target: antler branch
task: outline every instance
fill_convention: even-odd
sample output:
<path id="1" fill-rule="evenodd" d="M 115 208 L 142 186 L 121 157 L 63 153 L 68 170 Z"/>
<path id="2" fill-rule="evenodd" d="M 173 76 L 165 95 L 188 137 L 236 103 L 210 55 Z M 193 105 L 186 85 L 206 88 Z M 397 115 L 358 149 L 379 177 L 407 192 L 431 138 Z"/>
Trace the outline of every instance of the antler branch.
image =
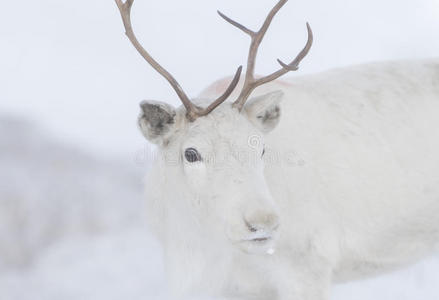
<path id="1" fill-rule="evenodd" d="M 239 67 L 236 72 L 234 78 L 227 89 L 222 96 L 221 96 L 205 109 L 196 106 L 190 101 L 188 97 L 174 77 L 155 60 L 153 58 L 143 47 L 137 39 L 132 28 L 131 17 L 131 10 L 134 0 L 127 0 L 124 2 L 121 0 L 115 0 L 121 15 L 125 29 L 125 33 L 135 48 L 148 63 L 170 83 L 185 107 L 187 112 L 187 118 L 192 121 L 201 116 L 207 115 L 209 113 L 228 98 L 238 83 L 242 69 L 242 67 Z"/>
<path id="2" fill-rule="evenodd" d="M 313 40 L 313 34 L 310 26 L 308 22 L 306 23 L 308 36 L 306 44 L 304 47 L 290 64 L 286 64 L 279 59 L 277 59 L 278 62 L 283 68 L 265 77 L 263 77 L 257 80 L 258 86 L 276 79 L 291 71 L 295 71 L 299 69 L 299 64 L 306 56 L 309 52 L 312 46 Z"/>
<path id="3" fill-rule="evenodd" d="M 299 64 L 308 53 L 313 43 L 313 36 L 312 31 L 308 23 L 307 24 L 308 39 L 306 44 L 302 51 L 301 51 L 291 63 L 287 64 L 284 63 L 278 59 L 279 63 L 283 68 L 267 76 L 257 79 L 255 79 L 254 71 L 255 67 L 257 53 L 260 45 L 273 19 L 278 12 L 288 0 L 280 0 L 273 8 L 268 15 L 260 29 L 256 33 L 239 23 L 231 19 L 218 11 L 219 15 L 229 23 L 240 29 L 251 37 L 251 42 L 247 62 L 247 66 L 244 84 L 241 92 L 234 104 L 235 107 L 241 110 L 250 95 L 256 87 L 276 79 L 290 71 L 298 70 Z"/>
<path id="4" fill-rule="evenodd" d="M 237 85 L 239 81 L 242 70 L 242 66 L 239 66 L 239 67 L 236 72 L 234 77 L 226 91 L 218 98 L 205 109 L 199 113 L 201 117 L 208 114 L 227 99 L 233 91 Z"/>

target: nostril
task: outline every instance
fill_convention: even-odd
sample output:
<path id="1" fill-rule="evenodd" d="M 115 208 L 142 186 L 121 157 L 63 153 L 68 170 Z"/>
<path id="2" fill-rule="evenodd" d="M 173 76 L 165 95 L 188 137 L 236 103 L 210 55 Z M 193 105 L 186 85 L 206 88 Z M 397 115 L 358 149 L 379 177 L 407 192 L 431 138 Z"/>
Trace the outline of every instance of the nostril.
<path id="1" fill-rule="evenodd" d="M 260 230 L 276 231 L 279 227 L 279 219 L 277 215 L 273 213 L 268 213 L 256 212 L 258 213 L 254 213 L 247 218 L 244 218 L 245 223 L 250 232 L 256 232 Z"/>
<path id="2" fill-rule="evenodd" d="M 257 232 L 259 230 L 251 224 L 246 220 L 245 219 L 245 223 L 246 225 L 249 230 L 249 231 L 253 232 Z"/>

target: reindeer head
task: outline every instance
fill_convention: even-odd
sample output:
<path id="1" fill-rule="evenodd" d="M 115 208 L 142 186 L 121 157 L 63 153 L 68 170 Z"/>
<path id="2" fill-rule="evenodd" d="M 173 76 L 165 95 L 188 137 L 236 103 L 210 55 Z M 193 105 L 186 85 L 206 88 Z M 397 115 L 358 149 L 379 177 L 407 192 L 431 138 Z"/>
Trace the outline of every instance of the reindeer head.
<path id="1" fill-rule="evenodd" d="M 120 0 L 115 0 L 121 13 L 127 36 L 135 47 L 148 63 L 167 79 L 183 103 L 183 107 L 175 108 L 163 102 L 145 101 L 141 103 L 141 112 L 138 122 L 143 135 L 151 142 L 158 145 L 164 162 L 161 166 L 161 174 L 167 181 L 159 185 L 167 199 L 174 198 L 172 204 L 167 205 L 167 209 L 183 214 L 195 224 L 201 226 L 209 224 L 208 229 L 216 228 L 209 233 L 225 237 L 240 248 L 249 252 L 271 251 L 279 223 L 278 212 L 264 177 L 264 136 L 277 126 L 280 116 L 280 102 L 283 92 L 274 92 L 247 100 L 256 87 L 276 79 L 290 71 L 296 71 L 300 62 L 307 54 L 312 44 L 312 31 L 307 23 L 308 40 L 304 48 L 291 63 L 286 64 L 278 60 L 282 68 L 265 77 L 258 78 L 254 77 L 255 61 L 259 46 L 274 16 L 288 0 L 281 0 L 270 12 L 259 31 L 253 31 L 234 21 L 219 12 L 220 16 L 250 36 L 251 40 L 244 83 L 241 91 L 235 101 L 222 104 L 231 94 L 237 85 L 242 69 L 238 68 L 233 79 L 224 93 L 218 99 L 196 99 L 191 101 L 171 74 L 158 64 L 139 43 L 134 34 L 130 19 L 130 11 L 134 0 L 128 0 L 124 3 Z"/>

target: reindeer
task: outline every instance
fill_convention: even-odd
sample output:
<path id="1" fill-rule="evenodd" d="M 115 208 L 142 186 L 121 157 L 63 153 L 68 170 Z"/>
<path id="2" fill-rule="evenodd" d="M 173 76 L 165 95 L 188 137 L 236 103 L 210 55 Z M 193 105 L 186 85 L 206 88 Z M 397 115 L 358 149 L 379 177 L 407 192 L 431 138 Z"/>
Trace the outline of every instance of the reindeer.
<path id="1" fill-rule="evenodd" d="M 312 47 L 313 33 L 307 23 L 308 39 L 303 50 L 288 64 L 278 60 L 282 68 L 267 76 L 257 78 L 254 74 L 258 48 L 273 18 L 288 0 L 280 0 L 270 12 L 259 30 L 253 31 L 219 12 L 220 16 L 249 36 L 251 41 L 244 81 L 240 81 L 241 66 L 233 77 L 216 82 L 198 98 L 190 100 L 173 76 L 148 54 L 136 38 L 131 25 L 130 14 L 133 0 L 116 0 L 128 38 L 149 64 L 168 80 L 183 104 L 179 109 L 160 101 L 142 101 L 138 124 L 147 141 L 158 145 L 158 155 L 147 175 L 146 197 L 151 228 L 163 245 L 169 282 L 176 296 L 215 296 L 232 299 L 328 300 L 331 284 L 374 275 L 406 265 L 434 252 L 439 242 L 439 80 L 439 60 L 390 62 L 358 66 L 290 80 L 276 80 L 283 75 L 296 69 Z"/>

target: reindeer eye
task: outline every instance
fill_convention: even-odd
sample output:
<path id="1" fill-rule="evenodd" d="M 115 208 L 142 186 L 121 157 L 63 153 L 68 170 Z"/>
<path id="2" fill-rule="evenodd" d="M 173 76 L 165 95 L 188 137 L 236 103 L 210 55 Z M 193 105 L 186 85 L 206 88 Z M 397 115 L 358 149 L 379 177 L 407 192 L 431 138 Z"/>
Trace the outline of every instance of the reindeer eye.
<path id="1" fill-rule="evenodd" d="M 185 151 L 185 157 L 187 161 L 192 163 L 197 161 L 201 161 L 201 157 L 197 150 L 193 148 L 187 148 Z"/>

